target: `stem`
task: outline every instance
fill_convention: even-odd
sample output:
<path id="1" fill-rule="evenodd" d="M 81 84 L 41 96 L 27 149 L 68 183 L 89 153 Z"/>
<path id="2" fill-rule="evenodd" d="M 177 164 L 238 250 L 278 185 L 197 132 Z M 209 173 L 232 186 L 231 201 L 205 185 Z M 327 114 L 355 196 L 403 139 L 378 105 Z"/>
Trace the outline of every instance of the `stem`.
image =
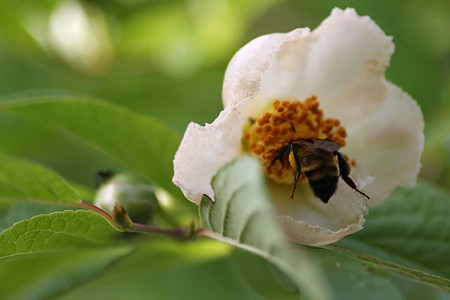
<path id="1" fill-rule="evenodd" d="M 169 228 L 165 228 L 154 226 L 144 224 L 134 223 L 133 223 L 132 227 L 127 230 L 127 231 L 143 233 L 153 233 L 171 236 L 186 239 L 184 238 L 189 238 L 190 227 L 189 226 L 185 227 Z"/>
<path id="2" fill-rule="evenodd" d="M 112 222 L 113 219 L 111 215 L 102 209 L 88 202 L 82 201 L 77 205 L 75 206 L 86 209 L 94 212 L 100 215 L 110 222 Z"/>
<path id="3" fill-rule="evenodd" d="M 214 234 L 210 231 L 206 229 L 202 228 L 198 228 L 197 230 L 192 233 L 193 237 L 196 237 L 201 236 L 215 239 L 215 238 Z"/>
<path id="4" fill-rule="evenodd" d="M 120 226 L 115 222 L 113 217 L 108 213 L 100 208 L 92 204 L 87 202 L 81 201 L 77 206 L 94 212 L 98 214 L 108 221 L 113 227 L 120 231 L 132 232 L 145 233 L 154 233 L 186 239 L 190 238 L 196 235 L 197 232 L 193 232 L 193 222 L 190 226 L 171 228 L 166 228 L 144 224 L 137 223 L 133 223 L 130 228 L 124 228 Z"/>

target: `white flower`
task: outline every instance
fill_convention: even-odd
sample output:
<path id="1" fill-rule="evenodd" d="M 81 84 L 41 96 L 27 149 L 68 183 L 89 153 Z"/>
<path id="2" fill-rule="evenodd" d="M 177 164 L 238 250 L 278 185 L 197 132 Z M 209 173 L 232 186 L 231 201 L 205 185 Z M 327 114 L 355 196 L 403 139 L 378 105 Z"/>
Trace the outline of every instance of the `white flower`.
<path id="1" fill-rule="evenodd" d="M 334 9 L 331 15 L 313 32 L 306 28 L 294 30 L 288 33 L 266 35 L 255 39 L 238 51 L 231 61 L 226 71 L 223 89 L 224 109 L 213 123 L 202 126 L 192 123 L 188 127 L 174 160 L 175 173 L 173 182 L 180 187 L 187 198 L 198 204 L 204 193 L 214 200 L 214 192 L 210 184 L 211 179 L 220 168 L 238 156 L 248 152 L 260 158 L 267 176 L 273 201 L 279 215 L 279 220 L 290 240 L 301 244 L 319 245 L 332 243 L 349 234 L 362 229 L 367 207 L 381 204 L 396 186 L 413 187 L 420 168 L 420 158 L 423 148 L 423 117 L 420 109 L 411 97 L 385 79 L 384 73 L 394 49 L 393 41 L 368 17 L 359 17 L 353 9 Z M 338 152 L 346 153 L 353 164 L 350 176 L 359 190 L 370 196 L 370 201 L 340 179 L 338 188 L 327 204 L 315 197 L 303 174 L 301 174 L 296 194 L 290 199 L 294 183 L 295 165 L 290 151 L 279 151 L 291 141 L 310 138 L 320 139 L 329 138 L 343 147 Z"/>

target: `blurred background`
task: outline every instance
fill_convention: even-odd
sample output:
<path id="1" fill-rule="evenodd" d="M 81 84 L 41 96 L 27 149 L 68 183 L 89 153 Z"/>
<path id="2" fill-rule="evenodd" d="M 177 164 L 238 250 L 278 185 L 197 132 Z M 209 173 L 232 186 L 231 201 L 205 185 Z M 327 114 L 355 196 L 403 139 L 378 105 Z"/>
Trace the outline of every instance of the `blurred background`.
<path id="1" fill-rule="evenodd" d="M 247 42 L 260 35 L 275 32 L 286 32 L 298 27 L 309 27 L 313 29 L 328 15 L 333 7 L 354 7 L 360 15 L 368 15 L 389 35 L 393 35 L 396 48 L 386 75 L 388 79 L 404 89 L 416 99 L 424 112 L 426 124 L 426 145 L 421 176 L 450 190 L 450 2 L 446 0 L 379 0 L 375 1 L 287 0 L 109 0 L 20 1 L 3 0 L 0 4 L 0 101 L 21 98 L 55 95 L 99 98 L 157 118 L 176 130 L 181 136 L 188 122 L 193 121 L 201 124 L 213 121 L 221 109 L 221 86 L 226 65 L 234 53 Z M 42 129 L 0 114 L 0 151 L 36 160 L 52 168 L 71 181 L 92 186 L 94 172 L 100 169 L 121 167 L 91 149 L 82 147 L 59 138 Z"/>

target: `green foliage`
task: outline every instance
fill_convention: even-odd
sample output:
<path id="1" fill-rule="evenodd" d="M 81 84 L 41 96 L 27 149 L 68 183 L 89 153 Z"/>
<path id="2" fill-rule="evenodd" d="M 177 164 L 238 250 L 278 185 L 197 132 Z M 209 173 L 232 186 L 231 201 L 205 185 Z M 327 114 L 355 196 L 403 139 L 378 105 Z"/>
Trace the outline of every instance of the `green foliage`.
<path id="1" fill-rule="evenodd" d="M 448 217 L 450 213 L 449 78 L 448 58 L 450 51 L 448 4 L 446 0 L 379 1 L 245 0 L 179 1 L 4 1 L 0 3 L 0 213 L 0 291 L 3 299 L 147 299 L 298 299 L 448 299 L 450 288 L 450 234 Z M 248 158 L 237 161 L 220 171 L 215 178 L 216 204 L 204 198 L 199 212 L 205 228 L 189 242 L 134 233 L 118 233 L 105 219 L 111 221 L 105 213 L 81 203 L 94 199 L 93 173 L 101 168 L 135 173 L 168 192 L 157 195 L 165 215 L 157 215 L 152 226 L 199 224 L 196 210 L 171 182 L 173 157 L 187 122 L 211 122 L 221 109 L 220 96 L 224 69 L 232 54 L 241 46 L 256 36 L 272 32 L 286 32 L 298 27 L 316 27 L 335 5 L 341 8 L 351 7 L 375 20 L 386 33 L 393 36 L 396 48 L 387 77 L 413 96 L 422 108 L 427 126 L 421 177 L 427 179 L 411 190 L 399 189 L 381 206 L 370 210 L 363 230 L 327 247 L 313 248 L 288 244 L 282 239 L 258 167 Z M 56 41 L 50 25 L 67 5 L 80 13 L 76 19 L 86 18 L 92 41 L 80 48 L 78 43 L 64 49 Z"/>
<path id="2" fill-rule="evenodd" d="M 230 249 L 223 244 L 210 241 L 201 241 L 186 244 L 170 241 L 151 241 L 153 242 L 139 245 L 136 250 L 125 258 L 117 262 L 100 276 L 84 285 L 67 292 L 61 299 L 83 299 L 87 298 L 104 299 L 122 299 L 126 298 L 143 299 L 150 297 L 158 299 L 229 299 L 233 298 L 256 299 L 262 299 L 248 287 L 239 280 L 239 275 L 233 267 L 230 258 Z"/>
<path id="3" fill-rule="evenodd" d="M 338 244 L 346 248 L 339 248 L 342 252 L 351 254 L 364 261 L 376 264 L 385 269 L 421 281 L 439 286 L 450 292 L 450 264 L 445 257 L 450 251 L 450 233 L 447 220 L 450 213 L 449 194 L 436 188 L 431 185 L 422 183 L 412 190 L 398 189 L 385 204 L 372 210 L 368 219 L 365 230 L 343 240 Z"/>
<path id="4" fill-rule="evenodd" d="M 176 189 L 171 183 L 173 172 L 170 166 L 179 142 L 179 137 L 172 131 L 153 119 L 130 112 L 122 108 L 101 101 L 77 99 L 50 98 L 8 102 L 0 106 L 1 111 L 11 113 L 16 116 L 44 127 L 68 139 L 75 139 L 81 143 L 85 143 L 109 155 L 133 169 L 147 176 L 157 184 L 166 189 L 175 193 Z"/>
<path id="5" fill-rule="evenodd" d="M 75 193 L 63 179 L 54 173 L 39 165 L 19 160 L 15 158 L 2 155 L 0 155 L 0 201 L 6 202 L 19 201 L 50 202 L 58 203 L 71 202 L 79 202 L 80 200 Z"/>
<path id="6" fill-rule="evenodd" d="M 15 256 L 0 260 L 0 278 L 7 278 L 8 284 L 3 284 L 1 290 L 3 299 L 42 299 L 57 295 L 73 287 L 84 283 L 98 275 L 109 266 L 109 264 L 128 254 L 132 248 L 125 246 L 117 246 L 113 247 L 105 247 L 98 249 L 77 249 L 73 247 L 67 251 L 48 251 L 34 254 Z"/>
<path id="7" fill-rule="evenodd" d="M 347 255 L 343 255 L 334 251 L 329 251 L 318 249 L 310 250 L 310 255 L 320 261 L 322 267 L 334 299 L 371 299 L 375 300 L 380 299 L 404 299 L 404 295 L 394 282 L 388 278 L 381 272 L 375 271 L 378 266 L 370 267 Z"/>
<path id="8" fill-rule="evenodd" d="M 34 216 L 42 214 L 48 214 L 53 212 L 60 211 L 66 209 L 66 207 L 61 205 L 52 205 L 47 203 L 43 203 L 25 202 L 19 201 L 21 202 L 15 202 L 9 203 L 4 201 L 1 206 L 0 223 L 0 230 L 3 230 L 22 220 L 28 219 Z"/>
<path id="9" fill-rule="evenodd" d="M 30 219 L 19 222 L 3 232 L 0 236 L 0 256 L 1 258 L 15 255 L 37 253 L 98 245 L 103 243 L 110 238 L 115 232 L 105 220 L 96 214 L 88 211 L 71 211 L 57 212 L 46 215 L 37 216 Z"/>

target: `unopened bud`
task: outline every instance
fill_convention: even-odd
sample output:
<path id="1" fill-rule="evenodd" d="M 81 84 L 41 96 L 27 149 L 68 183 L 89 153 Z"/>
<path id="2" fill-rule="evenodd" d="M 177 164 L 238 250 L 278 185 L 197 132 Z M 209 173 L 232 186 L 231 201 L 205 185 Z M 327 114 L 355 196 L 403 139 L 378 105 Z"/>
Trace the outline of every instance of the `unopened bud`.
<path id="1" fill-rule="evenodd" d="M 125 208 L 131 220 L 136 223 L 149 224 L 151 223 L 158 208 L 158 204 L 153 187 L 137 176 L 129 173 L 123 173 L 115 176 L 106 183 L 101 186 L 97 192 L 95 200 L 95 205 L 112 214 L 116 203 Z"/>

